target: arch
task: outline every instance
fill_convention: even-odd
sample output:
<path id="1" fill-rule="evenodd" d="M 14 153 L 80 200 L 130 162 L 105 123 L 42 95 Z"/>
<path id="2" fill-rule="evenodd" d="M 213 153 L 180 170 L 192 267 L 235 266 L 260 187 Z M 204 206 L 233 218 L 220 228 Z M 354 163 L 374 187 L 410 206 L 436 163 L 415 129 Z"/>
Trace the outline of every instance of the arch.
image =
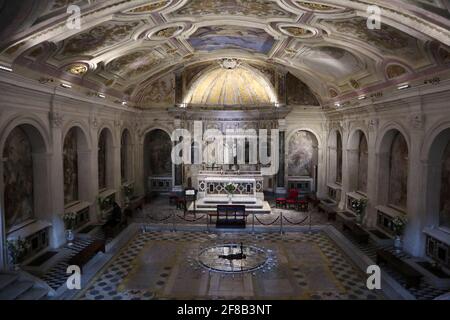
<path id="1" fill-rule="evenodd" d="M 35 151 L 41 153 L 50 153 L 51 151 L 50 135 L 48 129 L 48 124 L 46 124 L 39 118 L 27 115 L 17 115 L 8 120 L 5 122 L 9 124 L 1 131 L 0 146 L 0 150 L 4 149 L 5 142 L 7 138 L 13 129 L 19 126 L 24 125 L 28 125 L 36 130 L 37 135 L 31 135 L 37 139 L 38 139 L 35 143 L 36 147 Z M 42 139 L 40 142 L 38 136 Z"/>
<path id="2" fill-rule="evenodd" d="M 148 193 L 153 188 L 147 183 L 148 179 L 157 178 L 162 180 L 164 185 L 161 188 L 157 187 L 158 191 L 168 191 L 165 184 L 169 178 L 172 182 L 173 172 L 173 167 L 171 158 L 172 144 L 171 135 L 169 135 L 167 131 L 158 128 L 146 132 L 143 145 L 144 167 L 143 166 L 144 174 L 144 185 Z"/>
<path id="3" fill-rule="evenodd" d="M 311 133 L 316 138 L 318 145 L 319 150 L 323 145 L 323 142 L 320 136 L 315 130 L 308 127 L 298 127 L 300 128 L 296 128 L 289 132 L 289 133 L 286 138 L 287 140 L 285 141 L 289 141 L 293 135 L 299 131 L 306 131 Z"/>
<path id="4" fill-rule="evenodd" d="M 350 190 L 359 191 L 363 193 L 367 193 L 368 164 L 368 142 L 367 135 L 360 129 L 356 129 L 350 134 L 347 146 L 347 167 L 349 171 L 351 170 L 352 172 L 348 172 L 349 176 L 349 186 Z"/>
<path id="5" fill-rule="evenodd" d="M 4 197 L 2 203 L 6 226 L 7 231 L 20 226 L 28 220 L 39 218 L 43 218 L 48 207 L 47 196 L 49 185 L 47 159 L 46 155 L 47 151 L 45 139 L 38 128 L 29 123 L 34 121 L 19 121 L 22 123 L 11 128 L 14 123 L 8 126 L 8 135 L 2 138 L 3 174 L 1 177 Z"/>
<path id="6" fill-rule="evenodd" d="M 111 147 L 116 148 L 114 147 L 118 147 L 119 143 L 117 140 L 116 134 L 115 134 L 116 132 L 111 125 L 107 124 L 103 124 L 103 125 L 99 127 L 98 134 L 98 138 L 99 138 L 101 134 L 105 129 L 109 132 L 111 140 Z"/>
<path id="7" fill-rule="evenodd" d="M 342 183 L 343 155 L 343 138 L 342 131 L 337 128 L 332 128 L 328 136 L 328 142 L 327 140 L 328 149 L 328 182 L 331 183 L 338 183 L 338 184 Z"/>
<path id="8" fill-rule="evenodd" d="M 427 224 L 437 226 L 450 230 L 450 143 L 450 123 L 443 123 L 433 130 L 429 136 L 434 140 L 423 148 L 428 151 L 427 164 L 426 195 Z"/>
<path id="9" fill-rule="evenodd" d="M 99 132 L 98 143 L 98 182 L 99 190 L 103 190 L 114 186 L 113 154 L 114 142 L 114 136 L 111 130 L 107 127 L 103 127 Z"/>
<path id="10" fill-rule="evenodd" d="M 82 138 L 85 143 L 85 145 L 83 148 L 84 151 L 88 151 L 92 150 L 92 143 L 90 131 L 84 122 L 75 120 L 71 121 L 64 125 L 62 132 L 63 136 L 63 142 L 68 132 L 75 127 L 76 128 L 78 128 L 80 133 L 82 133 Z"/>
<path id="11" fill-rule="evenodd" d="M 384 126 L 380 128 L 379 133 L 376 140 L 375 147 L 376 153 L 380 154 L 386 152 L 387 150 L 381 146 L 385 143 L 382 143 L 384 138 L 386 138 L 386 135 L 392 130 L 396 130 L 400 132 L 403 136 L 404 137 L 408 147 L 408 150 L 410 150 L 410 138 L 407 130 L 400 124 L 396 122 L 389 122 L 384 125 Z"/>
<path id="12" fill-rule="evenodd" d="M 129 181 L 132 177 L 132 147 L 131 149 L 132 141 L 130 130 L 126 128 L 122 130 L 121 139 L 120 159 L 121 169 L 121 182 Z"/>
<path id="13" fill-rule="evenodd" d="M 289 135 L 289 139 L 287 141 L 287 154 L 288 176 L 304 176 L 315 177 L 315 169 L 318 165 L 318 145 L 319 143 L 317 137 L 311 131 L 305 130 L 298 130 Z"/>
<path id="14" fill-rule="evenodd" d="M 378 154 L 379 156 L 378 171 L 379 175 L 378 180 L 378 186 L 384 186 L 383 188 L 379 188 L 379 200 L 380 204 L 391 206 L 402 211 L 406 211 L 407 207 L 408 174 L 409 172 L 409 146 L 405 137 L 402 132 L 397 129 L 390 127 L 380 139 L 379 150 Z"/>

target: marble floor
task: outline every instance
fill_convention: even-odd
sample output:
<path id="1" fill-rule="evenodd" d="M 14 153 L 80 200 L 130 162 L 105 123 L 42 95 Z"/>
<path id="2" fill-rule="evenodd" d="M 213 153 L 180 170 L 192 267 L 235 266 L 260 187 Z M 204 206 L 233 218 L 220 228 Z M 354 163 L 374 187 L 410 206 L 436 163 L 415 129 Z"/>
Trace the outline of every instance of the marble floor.
<path id="1" fill-rule="evenodd" d="M 89 300 L 162 299 L 338 299 L 384 299 L 382 291 L 371 291 L 366 288 L 366 275 L 356 268 L 348 258 L 328 236 L 325 232 L 319 231 L 313 233 L 303 232 L 281 234 L 277 233 L 261 233 L 254 235 L 247 233 L 163 232 L 154 232 L 138 233 L 87 286 L 76 298 Z M 198 253 L 204 248 L 217 244 L 241 242 L 268 250 L 269 262 L 262 268 L 253 272 L 233 275 L 209 271 L 199 264 L 197 260 Z"/>

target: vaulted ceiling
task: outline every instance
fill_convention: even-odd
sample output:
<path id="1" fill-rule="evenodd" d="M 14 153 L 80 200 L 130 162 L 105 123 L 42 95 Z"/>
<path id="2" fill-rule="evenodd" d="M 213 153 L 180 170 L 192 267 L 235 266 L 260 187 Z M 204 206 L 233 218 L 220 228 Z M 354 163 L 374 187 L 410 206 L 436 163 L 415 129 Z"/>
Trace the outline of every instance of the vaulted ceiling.
<path id="1" fill-rule="evenodd" d="M 366 93 L 425 76 L 430 73 L 448 70 L 450 66 L 450 6 L 448 0 L 327 0 L 322 1 L 272 0 L 40 0 L 10 1 L 0 0 L 0 64 L 12 66 L 17 72 L 46 81 L 63 81 L 90 95 L 100 92 L 117 101 L 126 100 L 144 108 L 175 103 L 174 96 L 176 74 L 182 74 L 182 84 L 187 96 L 189 89 L 204 73 L 216 70 L 223 59 L 234 59 L 247 70 L 253 70 L 273 85 L 274 90 L 279 90 L 280 83 L 277 79 L 282 75 L 287 82 L 285 88 L 301 88 L 305 94 L 286 98 L 294 104 L 318 105 L 344 97 Z M 367 28 L 368 5 L 378 5 L 382 13 L 381 30 L 371 30 Z M 81 29 L 68 28 L 68 5 L 77 4 L 81 9 Z"/>

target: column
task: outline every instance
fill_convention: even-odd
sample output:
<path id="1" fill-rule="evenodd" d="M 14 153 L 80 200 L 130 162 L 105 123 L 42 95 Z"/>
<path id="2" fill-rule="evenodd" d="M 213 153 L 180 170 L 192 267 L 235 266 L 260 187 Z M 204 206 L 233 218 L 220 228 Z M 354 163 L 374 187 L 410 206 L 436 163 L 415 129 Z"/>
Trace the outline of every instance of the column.
<path id="1" fill-rule="evenodd" d="M 419 256 L 424 253 L 425 241 L 425 237 L 422 231 L 426 224 L 425 203 L 426 189 L 425 180 L 426 164 L 421 161 L 420 155 L 423 138 L 423 132 L 420 130 L 412 130 L 411 135 L 409 155 L 408 187 L 407 216 L 408 221 L 404 235 L 404 250 L 415 256 Z"/>
<path id="2" fill-rule="evenodd" d="M 285 194 L 286 192 L 286 178 L 285 174 L 286 170 L 286 165 L 285 160 L 286 156 L 285 139 L 285 135 L 286 125 L 285 120 L 279 120 L 279 151 L 278 149 L 279 155 L 279 168 L 276 181 L 276 194 Z"/>
<path id="3" fill-rule="evenodd" d="M 173 186 L 172 191 L 177 192 L 181 192 L 183 189 L 183 165 L 181 164 L 172 164 L 172 174 Z M 177 119 L 174 120 L 175 129 L 180 128 L 181 128 L 181 120 Z M 179 143 L 174 141 L 173 143 L 173 147 Z"/>
<path id="4" fill-rule="evenodd" d="M 367 195 L 368 201 L 365 213 L 364 222 L 365 225 L 373 229 L 376 225 L 377 216 L 376 207 L 378 204 L 378 191 L 377 187 L 379 178 L 377 166 L 381 162 L 379 158 L 380 154 L 376 154 L 376 145 L 377 132 L 378 120 L 370 120 L 367 140 L 368 146 L 368 158 L 367 191 Z"/>
<path id="5" fill-rule="evenodd" d="M 4 200 L 4 193 L 3 170 L 3 158 L 1 158 L 0 165 L 0 270 L 7 270 L 8 259 L 6 243 L 6 230 L 5 223 Z"/>
<path id="6" fill-rule="evenodd" d="M 42 213 L 44 218 L 52 224 L 52 228 L 50 234 L 50 247 L 57 248 L 65 243 L 65 228 L 62 216 L 64 213 L 64 187 L 63 164 L 63 139 L 61 127 L 62 119 L 56 114 L 51 114 L 52 153 L 49 155 L 39 154 L 41 155 L 33 155 L 33 159 L 34 165 L 45 170 L 36 170 L 38 176 L 40 171 L 41 173 L 49 172 L 48 177 L 34 177 L 39 181 L 45 181 L 42 179 L 47 179 L 49 186 L 49 192 L 40 188 L 36 188 L 35 193 L 35 197 L 46 199 L 41 205 L 36 204 L 36 210 L 46 210 Z"/>

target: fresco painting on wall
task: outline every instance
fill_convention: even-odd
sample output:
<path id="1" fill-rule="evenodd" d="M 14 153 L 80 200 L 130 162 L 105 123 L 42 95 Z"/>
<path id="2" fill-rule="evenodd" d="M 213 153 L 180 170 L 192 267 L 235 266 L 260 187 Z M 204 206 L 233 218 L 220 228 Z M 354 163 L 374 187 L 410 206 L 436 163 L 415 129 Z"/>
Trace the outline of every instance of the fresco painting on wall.
<path id="1" fill-rule="evenodd" d="M 245 28 L 234 26 L 210 26 L 199 28 L 188 40 L 192 47 L 200 51 L 211 51 L 225 49 L 238 49 L 265 54 L 269 52 L 273 46 L 275 41 L 272 36 L 271 36 L 261 29 L 253 28 Z"/>
<path id="2" fill-rule="evenodd" d="M 171 157 L 172 147 L 172 143 L 168 134 L 162 130 L 158 130 L 151 131 L 147 136 L 146 143 L 146 147 L 148 155 L 149 155 L 148 159 L 149 163 L 148 162 L 147 166 L 149 170 L 149 174 L 153 176 L 170 176 L 172 171 L 172 162 Z"/>
<path id="3" fill-rule="evenodd" d="M 392 143 L 390 157 L 389 194 L 389 204 L 400 209 L 406 209 L 407 205 L 407 186 L 409 162 L 408 161 L 408 147 L 406 141 L 401 133 L 398 131 Z"/>
<path id="4" fill-rule="evenodd" d="M 289 150 L 288 155 L 288 176 L 313 176 L 314 164 L 315 159 L 317 159 L 317 143 L 316 139 L 313 134 L 307 131 L 297 131 L 291 138 L 288 146 Z"/>
<path id="5" fill-rule="evenodd" d="M 5 215 L 6 229 L 9 230 L 13 227 L 26 221 L 34 217 L 33 179 L 33 170 L 32 147 L 31 143 L 25 131 L 21 127 L 17 127 L 11 131 L 6 141 L 3 153 L 4 163 L 3 161 L 4 186 L 4 195 Z"/>
<path id="6" fill-rule="evenodd" d="M 66 205 L 78 200 L 78 161 L 77 138 L 77 133 L 75 128 L 72 128 L 67 134 L 64 141 L 63 152 L 64 178 L 64 199 Z"/>
<path id="7" fill-rule="evenodd" d="M 444 151 L 442 161 L 441 181 L 440 198 L 440 210 L 439 225 L 450 229 L 450 143 L 448 143 Z"/>
<path id="8" fill-rule="evenodd" d="M 337 132 L 336 137 L 336 182 L 338 183 L 342 183 L 342 173 L 343 157 L 342 138 L 340 132 Z"/>
<path id="9" fill-rule="evenodd" d="M 98 178 L 99 190 L 105 189 L 106 187 L 106 170 L 107 162 L 106 164 L 107 158 L 107 140 L 106 129 L 104 129 L 101 133 L 99 138 L 98 147 Z"/>
<path id="10" fill-rule="evenodd" d="M 367 193 L 367 189 L 368 167 L 368 147 L 367 140 L 364 134 L 362 132 L 360 135 L 360 139 L 358 151 L 358 173 L 357 190 L 363 192 L 363 193 Z"/>

